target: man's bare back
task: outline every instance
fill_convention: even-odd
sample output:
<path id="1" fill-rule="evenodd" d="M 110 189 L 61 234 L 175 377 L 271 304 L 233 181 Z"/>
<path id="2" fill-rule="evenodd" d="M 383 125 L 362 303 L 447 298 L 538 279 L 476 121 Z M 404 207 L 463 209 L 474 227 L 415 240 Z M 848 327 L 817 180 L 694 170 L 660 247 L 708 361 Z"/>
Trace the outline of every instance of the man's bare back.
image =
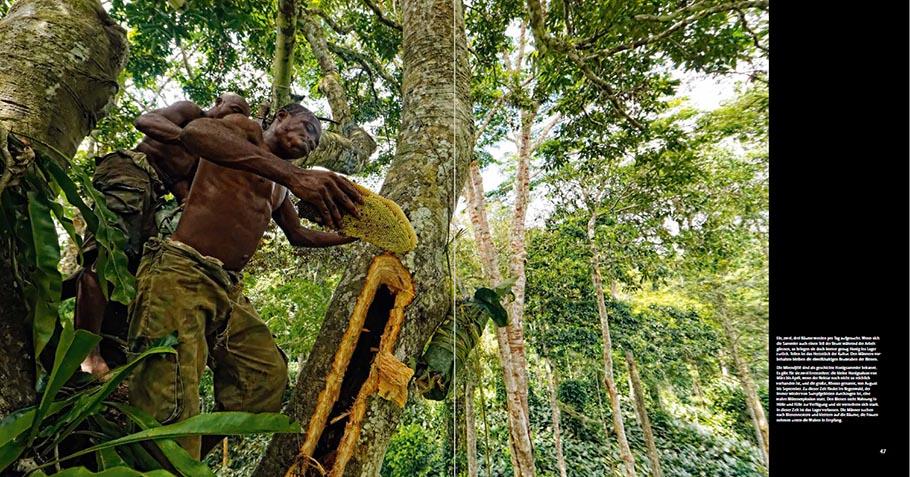
<path id="1" fill-rule="evenodd" d="M 190 151 L 202 155 L 178 228 L 171 238 L 189 245 L 204 255 L 219 259 L 227 270 L 238 271 L 243 269 L 257 248 L 270 220 L 274 218 L 285 233 L 292 245 L 314 247 L 332 246 L 351 242 L 355 239 L 308 229 L 301 226 L 299 217 L 286 188 L 262 176 L 268 175 L 296 185 L 304 200 L 317 202 L 317 209 L 328 211 L 329 224 L 340 221 L 341 210 L 356 215 L 355 202 L 360 202 L 360 195 L 349 181 L 330 172 L 302 170 L 280 159 L 291 159 L 305 155 L 315 149 L 321 132 L 318 122 L 310 111 L 293 115 L 282 110 L 264 135 L 259 125 L 242 115 L 232 115 L 220 120 L 200 119 L 187 125 L 180 138 Z M 225 161 L 231 168 L 218 165 L 214 161 Z"/>

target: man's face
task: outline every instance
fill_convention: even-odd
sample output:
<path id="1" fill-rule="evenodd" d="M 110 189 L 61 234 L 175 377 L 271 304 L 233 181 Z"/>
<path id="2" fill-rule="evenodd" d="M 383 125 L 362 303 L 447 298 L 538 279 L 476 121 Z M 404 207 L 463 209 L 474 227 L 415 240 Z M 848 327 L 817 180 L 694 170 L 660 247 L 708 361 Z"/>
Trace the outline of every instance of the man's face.
<path id="1" fill-rule="evenodd" d="M 215 105 L 207 113 L 208 117 L 219 119 L 231 114 L 242 114 L 249 117 L 250 112 L 250 108 L 246 101 L 241 96 L 230 93 L 226 93 L 216 98 Z"/>
<path id="2" fill-rule="evenodd" d="M 286 112 L 280 111 L 273 125 L 273 131 L 279 146 L 282 150 L 281 155 L 288 159 L 295 159 L 306 156 L 317 147 L 322 133 L 321 125 L 312 113 L 308 112 L 296 115 L 291 115 Z"/>

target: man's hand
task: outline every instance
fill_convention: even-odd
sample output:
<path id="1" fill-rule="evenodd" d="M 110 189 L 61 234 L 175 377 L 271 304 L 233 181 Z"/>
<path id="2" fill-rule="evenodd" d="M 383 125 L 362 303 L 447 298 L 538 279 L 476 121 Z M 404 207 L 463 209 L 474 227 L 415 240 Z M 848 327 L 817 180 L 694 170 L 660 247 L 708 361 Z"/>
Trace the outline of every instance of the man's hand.
<path id="1" fill-rule="evenodd" d="M 321 218 L 321 225 L 339 229 L 343 212 L 359 218 L 359 213 L 355 204 L 362 204 L 363 200 L 360 193 L 351 182 L 339 175 L 328 171 L 310 170 L 301 170 L 296 174 L 294 187 L 290 188 L 291 192 L 318 213 Z"/>

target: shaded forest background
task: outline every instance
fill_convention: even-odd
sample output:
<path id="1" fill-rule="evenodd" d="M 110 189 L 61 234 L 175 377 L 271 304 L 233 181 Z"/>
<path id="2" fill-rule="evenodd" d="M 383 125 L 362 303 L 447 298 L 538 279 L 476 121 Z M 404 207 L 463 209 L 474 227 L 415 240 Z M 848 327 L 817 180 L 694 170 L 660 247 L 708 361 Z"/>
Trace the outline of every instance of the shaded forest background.
<path id="1" fill-rule="evenodd" d="M 384 457 L 381 476 L 408 476 L 465 475 L 568 476 L 751 476 L 767 474 L 768 178 L 768 1 L 555 1 L 478 0 L 464 3 L 475 143 L 466 182 L 450 228 L 446 251 L 455 265 L 459 295 L 513 278 L 509 328 L 488 326 L 444 403 L 426 400 L 413 390 Z M 343 171 L 377 191 L 394 157 L 402 116 L 401 6 L 394 0 L 251 1 L 173 0 L 166 1 L 102 1 L 110 15 L 128 30 L 129 54 L 114 107 L 79 146 L 69 175 L 84 189 L 97 155 L 134 146 L 142 136 L 131 125 L 138 115 L 185 97 L 206 107 L 223 91 L 235 91 L 249 99 L 255 115 L 263 103 L 289 97 L 340 123 L 329 130 L 350 140 L 353 128 L 363 128 L 377 144 L 367 164 Z M 292 249 L 276 228 L 269 231 L 244 278 L 247 294 L 289 357 L 292 375 L 305 363 L 351 252 L 348 248 L 315 251 Z M 218 475 L 250 475 L 265 451 L 269 436 L 233 437 L 206 461 Z M 732 95 L 715 109 L 700 110 L 680 92 L 706 76 L 732 86 Z M 290 43 L 291 61 L 275 61 L 289 44 L 276 31 L 286 4 L 293 5 L 296 41 Z M 64 276 L 78 265 L 77 249 L 64 230 L 59 230 Z M 77 229 L 85 226 L 77 209 L 62 203 Z M 210 378 L 201 387 L 209 410 L 212 405 Z M 60 303 L 61 314 L 72 314 L 73 303 Z M 13 3 L 3 0 L 0 15 Z"/>

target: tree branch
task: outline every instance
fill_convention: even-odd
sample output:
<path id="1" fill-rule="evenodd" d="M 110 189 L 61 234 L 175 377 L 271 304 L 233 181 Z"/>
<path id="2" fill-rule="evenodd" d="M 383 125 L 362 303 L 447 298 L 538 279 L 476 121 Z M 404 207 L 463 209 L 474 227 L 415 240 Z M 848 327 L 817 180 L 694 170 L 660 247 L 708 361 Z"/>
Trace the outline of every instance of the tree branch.
<path id="1" fill-rule="evenodd" d="M 769 49 L 761 44 L 758 36 L 750 27 L 746 18 L 745 13 L 740 9 L 736 9 L 737 13 L 744 29 L 749 34 L 752 39 L 754 44 L 758 49 L 766 54 L 769 54 Z"/>
<path id="2" fill-rule="evenodd" d="M 387 72 L 384 69 L 375 58 L 352 49 L 335 43 L 326 41 L 327 46 L 329 50 L 340 57 L 350 61 L 355 61 L 365 68 L 382 78 L 397 90 L 400 90 L 400 83 Z"/>
<path id="3" fill-rule="evenodd" d="M 305 14 L 318 16 L 329 25 L 330 28 L 341 35 L 347 35 L 353 31 L 353 26 L 349 25 L 341 25 L 337 22 L 329 15 L 320 9 L 308 7 L 303 7 L 302 10 Z"/>
<path id="4" fill-rule="evenodd" d="M 373 11 L 379 21 L 384 24 L 399 31 L 403 31 L 401 25 L 393 20 L 386 17 L 382 10 L 374 3 L 370 0 L 363 0 L 364 4 Z"/>
<path id="5" fill-rule="evenodd" d="M 546 139 L 550 132 L 555 126 L 562 118 L 561 113 L 558 113 L 551 118 L 551 119 L 543 128 L 538 134 L 537 137 L 531 146 L 531 152 L 536 151 L 540 146 Z"/>
<path id="6" fill-rule="evenodd" d="M 663 39 L 692 23 L 711 14 L 738 10 L 744 8 L 768 8 L 768 0 L 748 0 L 723 4 L 697 11 L 677 22 L 664 31 L 633 42 L 628 43 L 595 53 L 584 58 L 585 61 L 597 58 L 605 58 L 620 52 L 637 48 Z M 698 3 L 665 16 L 637 15 L 633 18 L 640 20 L 671 21 L 701 3 Z"/>
<path id="7" fill-rule="evenodd" d="M 581 70 L 585 77 L 599 88 L 620 115 L 636 128 L 642 129 L 643 125 L 637 120 L 629 115 L 621 101 L 619 100 L 615 91 L 610 84 L 595 74 L 573 47 L 565 42 L 550 35 L 545 26 L 545 12 L 540 0 L 527 0 L 532 31 L 538 44 L 564 54 Z"/>

